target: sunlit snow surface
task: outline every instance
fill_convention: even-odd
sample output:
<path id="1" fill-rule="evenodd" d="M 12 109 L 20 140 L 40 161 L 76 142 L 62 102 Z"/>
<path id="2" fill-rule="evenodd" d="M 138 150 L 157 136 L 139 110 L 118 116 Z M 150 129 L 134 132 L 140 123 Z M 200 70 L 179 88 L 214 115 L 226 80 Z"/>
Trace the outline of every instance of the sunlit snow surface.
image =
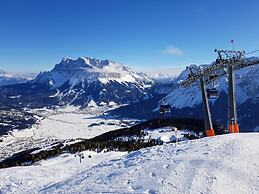
<path id="1" fill-rule="evenodd" d="M 0 170 L 0 192 L 3 193 L 236 193 L 259 193 L 259 134 L 252 133 L 250 134 L 237 134 L 225 135 L 184 142 L 180 142 L 176 144 L 167 144 L 139 150 L 128 154 L 116 152 L 93 154 L 95 153 L 84 152 L 85 156 L 92 154 L 92 158 L 86 157 L 80 165 L 79 159 L 73 155 L 65 154 L 49 160 L 40 162 L 38 165 L 26 167 L 17 167 Z"/>

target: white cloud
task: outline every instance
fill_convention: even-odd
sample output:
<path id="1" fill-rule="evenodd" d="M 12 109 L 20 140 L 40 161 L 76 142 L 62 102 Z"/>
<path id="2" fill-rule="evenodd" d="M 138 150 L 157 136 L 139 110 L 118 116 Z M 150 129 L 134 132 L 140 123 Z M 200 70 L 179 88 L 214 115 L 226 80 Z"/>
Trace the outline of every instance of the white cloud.
<path id="1" fill-rule="evenodd" d="M 107 74 L 109 73 L 114 74 L 112 73 L 122 74 L 124 73 L 123 66 L 119 64 L 114 63 L 110 63 L 110 64 L 99 68 L 97 67 L 88 70 L 89 72 L 98 73 L 107 73 Z"/>
<path id="2" fill-rule="evenodd" d="M 183 51 L 179 48 L 171 45 L 167 46 L 162 52 L 162 53 L 167 55 L 182 56 L 183 55 Z"/>

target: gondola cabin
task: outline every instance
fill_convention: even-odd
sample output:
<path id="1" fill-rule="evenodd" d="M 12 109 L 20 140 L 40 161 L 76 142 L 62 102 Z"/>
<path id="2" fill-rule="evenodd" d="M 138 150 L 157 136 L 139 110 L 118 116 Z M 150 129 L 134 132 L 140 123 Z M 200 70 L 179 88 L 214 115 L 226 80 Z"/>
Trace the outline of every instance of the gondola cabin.
<path id="1" fill-rule="evenodd" d="M 167 105 L 160 105 L 159 112 L 160 114 L 164 114 L 172 112 L 171 111 L 171 107 L 168 103 Z"/>
<path id="2" fill-rule="evenodd" d="M 217 99 L 219 95 L 219 91 L 215 88 L 209 88 L 211 89 L 206 89 L 207 93 L 207 97 L 210 99 Z"/>

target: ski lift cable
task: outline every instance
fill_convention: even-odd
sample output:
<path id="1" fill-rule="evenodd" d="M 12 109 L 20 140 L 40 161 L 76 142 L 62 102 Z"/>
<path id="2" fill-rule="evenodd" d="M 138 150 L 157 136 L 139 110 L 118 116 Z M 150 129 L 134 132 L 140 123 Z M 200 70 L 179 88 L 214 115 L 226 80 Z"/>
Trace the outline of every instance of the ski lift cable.
<path id="1" fill-rule="evenodd" d="M 241 55 L 248 61 L 246 62 L 251 62 L 253 61 L 245 56 L 247 55 L 258 52 L 259 50 L 257 50 L 247 53 Z"/>
<path id="2" fill-rule="evenodd" d="M 254 50 L 256 51 L 251 51 L 251 52 L 244 54 L 247 55 L 252 54 L 258 52 L 259 50 Z"/>

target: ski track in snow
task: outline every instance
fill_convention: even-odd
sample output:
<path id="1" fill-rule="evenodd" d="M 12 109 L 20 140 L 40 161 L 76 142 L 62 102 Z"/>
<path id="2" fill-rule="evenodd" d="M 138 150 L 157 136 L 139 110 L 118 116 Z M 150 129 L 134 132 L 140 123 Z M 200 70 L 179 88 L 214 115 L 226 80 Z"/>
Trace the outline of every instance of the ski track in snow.
<path id="1" fill-rule="evenodd" d="M 61 156 L 53 159 L 41 162 L 41 166 L 19 167 L 0 170 L 0 191 L 3 193 L 15 192 L 13 193 L 236 193 L 259 193 L 259 150 L 257 149 L 259 145 L 259 134 L 253 133 L 249 134 L 233 134 L 200 139 L 191 141 L 181 142 L 143 149 L 130 153 L 124 156 L 116 152 L 111 152 L 111 160 L 105 160 L 103 155 L 98 156 L 106 161 L 98 162 L 96 159 L 95 165 L 84 167 L 80 167 L 80 170 L 74 170 L 79 167 L 74 165 L 73 161 L 79 159 L 73 159 L 69 162 Z M 53 183 L 43 184 L 42 180 L 46 174 Z M 34 173 L 29 173 L 33 169 Z M 15 181 L 15 185 L 11 184 Z M 59 173 L 59 178 L 56 177 Z"/>

